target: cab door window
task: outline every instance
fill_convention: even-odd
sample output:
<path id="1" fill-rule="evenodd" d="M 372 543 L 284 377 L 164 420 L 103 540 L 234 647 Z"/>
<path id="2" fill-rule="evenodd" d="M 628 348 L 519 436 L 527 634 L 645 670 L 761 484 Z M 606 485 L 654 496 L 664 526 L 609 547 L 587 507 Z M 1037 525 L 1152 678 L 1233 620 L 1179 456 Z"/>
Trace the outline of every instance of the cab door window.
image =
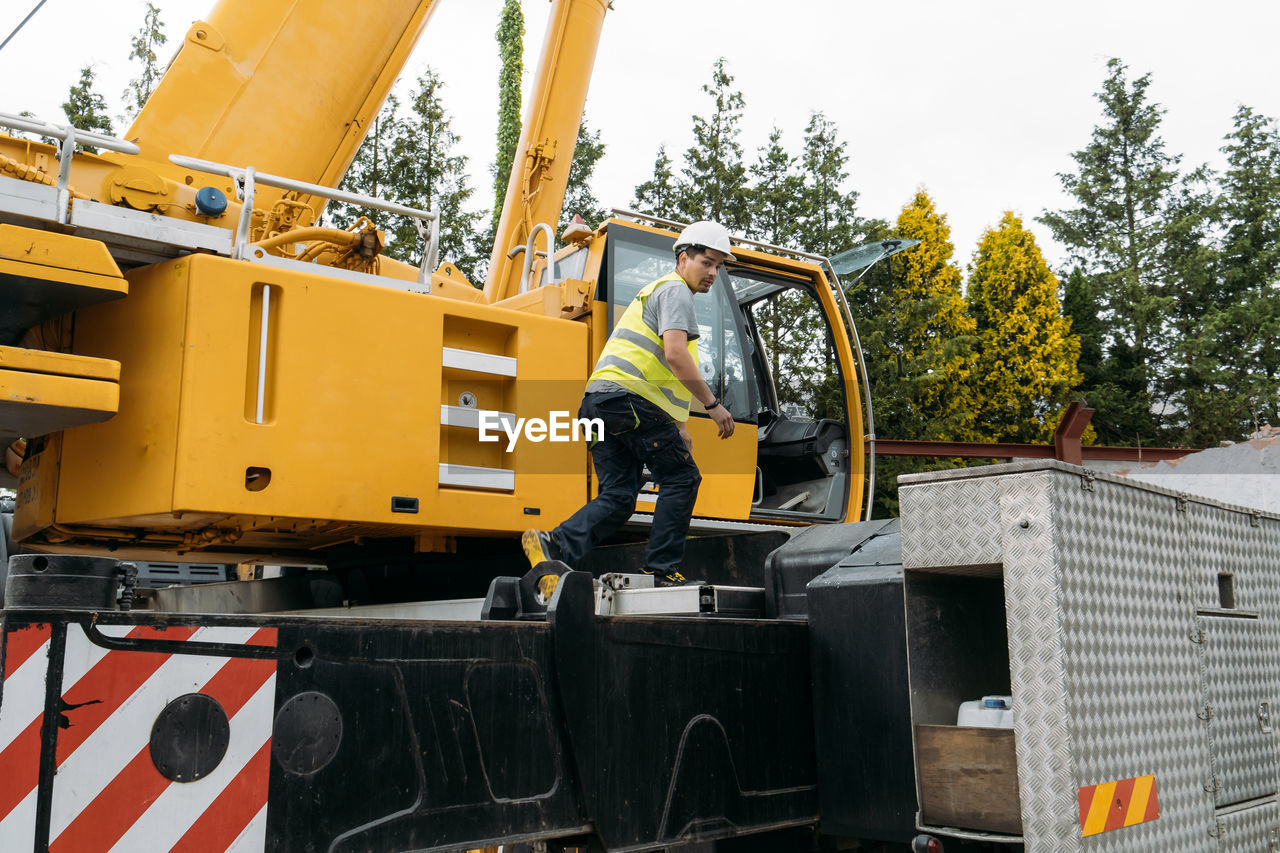
<path id="1" fill-rule="evenodd" d="M 847 400 L 831 327 L 810 282 L 752 270 L 731 270 L 732 284 L 741 307 L 760 401 L 758 412 L 757 492 L 753 504 L 752 518 L 787 518 L 802 517 L 832 520 L 843 518 L 851 484 Z"/>
<path id="2" fill-rule="evenodd" d="M 727 271 L 723 268 L 709 294 L 695 296 L 694 303 L 699 332 L 697 341 L 699 369 L 704 380 L 737 421 L 751 421 L 760 406 L 744 344 L 745 336 L 741 317 Z M 611 331 L 636 295 L 643 287 L 674 270 L 675 257 L 670 236 L 615 225 L 610 225 L 607 264 L 607 300 L 609 304 L 609 327 Z"/>

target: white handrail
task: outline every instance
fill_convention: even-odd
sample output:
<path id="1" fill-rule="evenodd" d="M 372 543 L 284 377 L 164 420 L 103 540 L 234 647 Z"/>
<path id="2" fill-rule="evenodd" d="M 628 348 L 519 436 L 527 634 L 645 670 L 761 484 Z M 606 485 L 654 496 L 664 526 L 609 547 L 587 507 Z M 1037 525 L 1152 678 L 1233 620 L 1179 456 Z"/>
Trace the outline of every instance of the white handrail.
<path id="1" fill-rule="evenodd" d="M 41 134 L 65 141 L 70 136 L 74 136 L 75 141 L 127 154 L 136 155 L 141 151 L 136 144 L 114 137 L 86 130 L 79 129 L 69 125 L 56 124 L 33 116 L 22 116 L 0 112 L 0 126 L 16 130 Z"/>
<path id="2" fill-rule="evenodd" d="M 68 224 L 70 204 L 69 178 L 76 143 L 92 145 L 125 154 L 136 155 L 141 151 L 137 145 L 114 137 L 86 130 L 78 129 L 71 125 L 58 124 L 34 117 L 21 116 L 0 112 L 0 127 L 46 135 L 57 139 L 59 171 L 56 185 L 57 201 L 57 221 L 61 224 Z"/>
<path id="3" fill-rule="evenodd" d="M 168 158 L 173 163 L 184 168 L 229 177 L 244 187 L 244 208 L 251 216 L 254 185 L 261 184 L 310 195 L 316 195 L 344 203 L 410 217 L 428 224 L 429 237 L 423 261 L 438 257 L 439 245 L 440 215 L 438 211 L 414 208 L 370 196 L 352 193 L 334 188 L 259 172 L 250 167 L 237 167 L 179 155 L 172 155 Z M 242 214 L 241 227 L 237 231 L 236 254 L 247 251 L 247 233 L 245 214 Z M 428 280 L 431 270 L 424 264 L 419 273 L 419 283 Z"/>

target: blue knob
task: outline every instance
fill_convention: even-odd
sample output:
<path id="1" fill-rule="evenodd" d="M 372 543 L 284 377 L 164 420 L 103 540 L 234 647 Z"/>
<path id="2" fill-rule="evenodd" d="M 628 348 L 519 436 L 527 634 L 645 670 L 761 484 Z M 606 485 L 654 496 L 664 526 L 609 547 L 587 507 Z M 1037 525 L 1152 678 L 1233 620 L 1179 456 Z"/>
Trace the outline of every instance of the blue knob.
<path id="1" fill-rule="evenodd" d="M 201 215 L 214 217 L 223 215 L 227 208 L 227 199 L 224 193 L 214 187 L 206 186 L 197 191 L 195 201 L 197 210 Z"/>

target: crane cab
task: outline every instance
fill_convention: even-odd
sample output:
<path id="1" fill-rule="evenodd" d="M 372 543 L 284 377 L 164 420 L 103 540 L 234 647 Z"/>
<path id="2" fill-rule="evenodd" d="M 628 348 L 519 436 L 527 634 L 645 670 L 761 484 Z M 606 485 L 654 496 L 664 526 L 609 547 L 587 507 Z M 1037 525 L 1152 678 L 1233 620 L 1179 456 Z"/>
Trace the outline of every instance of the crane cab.
<path id="1" fill-rule="evenodd" d="M 699 363 L 704 379 L 735 418 L 735 435 L 719 441 L 713 424 L 695 401 L 689 424 L 703 481 L 695 511 L 695 527 L 714 527 L 716 519 L 800 524 L 859 519 L 864 488 L 863 424 L 856 351 L 849 332 L 852 327 L 832 274 L 812 259 L 786 257 L 749 246 L 734 246 L 737 260 L 726 265 L 711 292 L 694 300 L 700 328 Z M 584 245 L 563 253 L 555 266 L 561 278 L 594 278 L 590 318 L 592 364 L 619 317 L 641 288 L 672 269 L 674 232 L 646 222 L 614 219 L 602 227 L 603 246 Z M 637 513 L 652 512 L 655 493 L 646 489 L 638 498 Z"/>

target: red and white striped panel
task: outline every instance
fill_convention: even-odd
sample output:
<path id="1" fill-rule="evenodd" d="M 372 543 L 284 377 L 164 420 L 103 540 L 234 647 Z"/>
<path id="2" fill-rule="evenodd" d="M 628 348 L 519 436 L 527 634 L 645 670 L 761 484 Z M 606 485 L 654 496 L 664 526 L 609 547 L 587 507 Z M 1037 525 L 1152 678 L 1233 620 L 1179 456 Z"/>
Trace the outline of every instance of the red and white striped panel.
<path id="1" fill-rule="evenodd" d="M 91 643 L 79 625 L 68 626 L 62 697 L 68 726 L 58 732 L 50 827 L 51 853 L 84 853 L 140 851 L 263 851 L 265 842 L 265 825 L 275 673 L 275 661 L 104 649 Z M 7 655 L 4 702 L 0 709 L 0 838 L 33 838 L 40 731 L 47 654 L 33 654 L 12 670 Z M 222 762 L 207 776 L 189 784 L 172 782 L 157 771 L 149 753 L 150 730 L 158 714 L 174 699 L 194 691 L 216 698 L 230 719 L 230 743 Z M 102 626 L 102 633 L 140 639 L 244 645 L 276 645 L 276 630 L 232 627 L 154 629 L 146 627 Z M 16 684 L 35 687 L 30 697 L 13 701 Z M 36 636 L 14 645 L 15 632 L 9 635 L 11 648 L 24 649 L 35 644 Z"/>
<path id="2" fill-rule="evenodd" d="M 45 698 L 45 685 L 51 630 L 47 623 L 8 630 L 5 641 L 4 680 L 0 704 L 0 839 L 10 839 L 30 847 L 35 832 L 36 812 L 35 796 L 25 796 L 34 789 L 38 778 L 40 755 L 40 730 Z"/>

